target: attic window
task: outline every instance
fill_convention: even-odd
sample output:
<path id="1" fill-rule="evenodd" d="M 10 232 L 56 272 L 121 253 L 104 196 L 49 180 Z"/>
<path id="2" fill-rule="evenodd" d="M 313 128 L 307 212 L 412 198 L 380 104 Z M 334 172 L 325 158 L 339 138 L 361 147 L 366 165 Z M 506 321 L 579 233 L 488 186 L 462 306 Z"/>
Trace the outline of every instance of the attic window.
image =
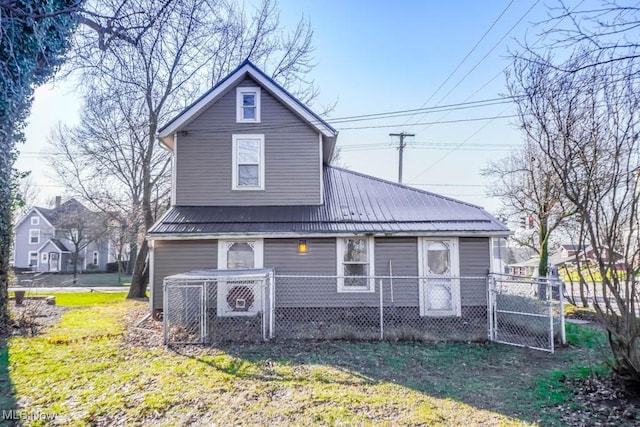
<path id="1" fill-rule="evenodd" d="M 237 87 L 237 123 L 260 123 L 260 87 Z"/>
<path id="2" fill-rule="evenodd" d="M 31 220 L 31 225 L 39 225 L 40 221 L 38 220 L 41 219 L 37 216 L 33 216 L 29 219 Z"/>

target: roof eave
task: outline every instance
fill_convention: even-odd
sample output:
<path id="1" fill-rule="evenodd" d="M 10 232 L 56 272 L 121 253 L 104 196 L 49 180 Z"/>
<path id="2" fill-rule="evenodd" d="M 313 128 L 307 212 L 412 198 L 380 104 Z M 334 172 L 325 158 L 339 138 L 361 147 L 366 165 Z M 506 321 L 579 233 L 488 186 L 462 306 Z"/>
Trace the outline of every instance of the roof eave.
<path id="1" fill-rule="evenodd" d="M 245 61 L 239 67 L 193 103 L 158 130 L 158 138 L 169 148 L 173 142 L 168 140 L 174 133 L 178 132 L 222 94 L 232 87 L 248 74 L 255 80 L 300 116 L 325 137 L 336 139 L 337 131 L 288 92 L 276 82 L 261 71 L 249 61 Z"/>
<path id="2" fill-rule="evenodd" d="M 311 233 L 289 232 L 252 232 L 220 233 L 156 233 L 150 232 L 145 238 L 150 241 L 157 240 L 194 240 L 219 239 L 245 237 L 264 238 L 292 238 L 296 237 L 317 238 L 346 237 L 357 235 L 362 235 L 378 237 L 431 237 L 435 236 L 442 237 L 508 237 L 512 232 L 496 231 L 463 231 L 449 232 L 443 231 L 407 232 L 390 232 L 315 232 Z"/>

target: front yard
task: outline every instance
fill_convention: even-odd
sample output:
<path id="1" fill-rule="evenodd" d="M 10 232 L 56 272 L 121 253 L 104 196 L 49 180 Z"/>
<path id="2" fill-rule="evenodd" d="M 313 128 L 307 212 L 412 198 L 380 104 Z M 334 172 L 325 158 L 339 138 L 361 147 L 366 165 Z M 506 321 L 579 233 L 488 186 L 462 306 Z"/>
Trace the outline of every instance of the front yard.
<path id="1" fill-rule="evenodd" d="M 607 354 L 601 345 L 602 334 L 573 325 L 569 331 L 570 340 L 581 345 L 562 349 L 554 355 L 494 344 L 462 343 L 294 342 L 226 346 L 221 348 L 183 347 L 168 349 L 162 346 L 159 330 L 135 327 L 147 307 L 145 303 L 125 301 L 66 311 L 59 322 L 36 337 L 12 337 L 0 348 L 0 380 L 3 392 L 0 398 L 0 411 L 21 408 L 24 424 L 121 425 L 209 425 L 254 424 L 309 425 L 494 425 L 565 424 L 568 410 L 580 412 L 580 403 L 572 402 L 573 391 L 569 379 L 607 371 L 601 364 Z"/>

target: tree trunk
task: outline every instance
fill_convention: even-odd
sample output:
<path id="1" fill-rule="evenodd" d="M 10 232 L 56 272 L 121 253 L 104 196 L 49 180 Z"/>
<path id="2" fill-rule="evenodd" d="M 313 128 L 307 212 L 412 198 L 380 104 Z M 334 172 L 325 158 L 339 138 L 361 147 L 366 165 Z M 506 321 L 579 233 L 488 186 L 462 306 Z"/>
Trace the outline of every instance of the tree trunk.
<path id="1" fill-rule="evenodd" d="M 11 201 L 13 200 L 10 186 L 13 164 L 9 150 L 2 149 L 0 152 L 0 201 L 0 241 L 0 334 L 4 334 L 9 330 L 10 320 L 8 302 L 9 262 L 12 245 L 12 205 Z M 7 138 L 6 132 L 3 132 L 5 138 Z"/>
<path id="2" fill-rule="evenodd" d="M 73 284 L 75 285 L 77 284 L 78 268 L 78 262 L 79 256 L 78 252 L 74 252 L 72 255 L 73 269 Z"/>
<path id="3" fill-rule="evenodd" d="M 548 249 L 549 233 L 546 221 L 541 220 L 540 223 L 539 237 L 540 249 L 540 256 L 538 268 L 538 298 L 541 300 L 547 300 L 547 283 L 546 279 L 548 267 Z"/>
<path id="4" fill-rule="evenodd" d="M 133 275 L 134 267 L 135 263 L 137 259 L 138 246 L 137 242 L 133 241 L 135 242 L 130 243 L 129 260 L 126 271 L 127 275 Z"/>
<path id="5" fill-rule="evenodd" d="M 148 244 L 145 239 L 140 246 L 140 249 L 137 256 L 134 268 L 131 285 L 127 297 L 128 299 L 137 298 L 145 298 L 148 281 L 148 272 L 146 275 L 145 273 L 147 269 L 146 267 L 148 250 Z"/>

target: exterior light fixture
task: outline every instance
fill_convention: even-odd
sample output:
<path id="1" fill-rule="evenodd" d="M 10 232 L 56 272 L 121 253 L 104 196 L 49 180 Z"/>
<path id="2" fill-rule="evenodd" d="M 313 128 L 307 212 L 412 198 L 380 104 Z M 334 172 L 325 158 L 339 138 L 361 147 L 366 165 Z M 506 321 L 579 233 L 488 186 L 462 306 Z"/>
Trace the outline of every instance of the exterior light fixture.
<path id="1" fill-rule="evenodd" d="M 309 251 L 308 250 L 307 240 L 299 240 L 298 243 L 298 253 L 301 254 L 305 254 Z"/>

